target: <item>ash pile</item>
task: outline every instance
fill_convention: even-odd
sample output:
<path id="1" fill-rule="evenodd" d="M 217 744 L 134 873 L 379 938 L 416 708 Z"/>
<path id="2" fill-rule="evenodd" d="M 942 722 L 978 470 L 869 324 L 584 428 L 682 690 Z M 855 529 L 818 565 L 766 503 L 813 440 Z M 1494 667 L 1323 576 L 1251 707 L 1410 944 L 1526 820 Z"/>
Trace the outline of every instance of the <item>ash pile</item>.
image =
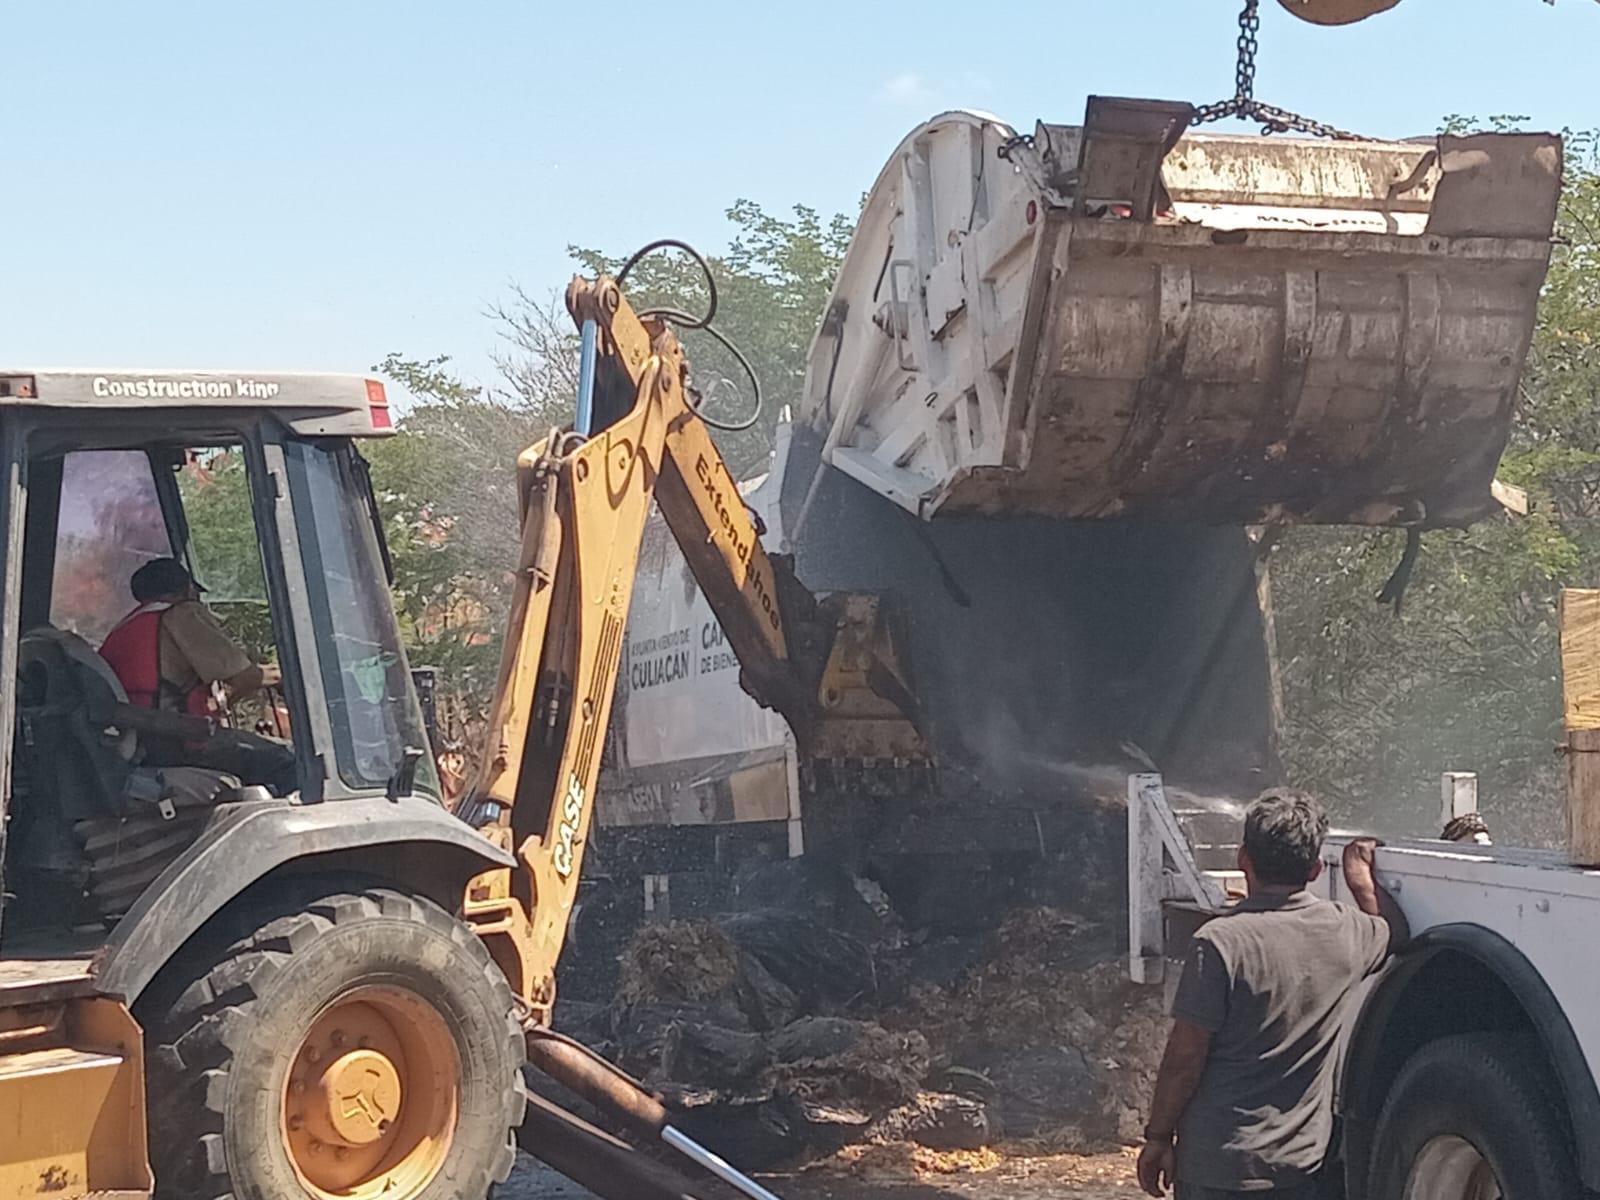
<path id="1" fill-rule="evenodd" d="M 771 903 L 723 916 L 642 926 L 621 953 L 619 987 L 610 1004 L 562 1001 L 556 1024 L 623 1066 L 664 1097 L 680 1128 L 745 1167 L 758 1168 L 831 1154 L 852 1143 L 916 1142 L 940 1150 L 973 1149 L 1001 1141 L 1045 1149 L 1089 1150 L 1134 1139 L 1140 1128 L 1165 1034 L 1159 994 L 1127 983 L 1119 943 L 1120 907 L 1104 923 L 1060 907 L 1027 904 L 989 917 L 983 932 L 940 934 L 909 930 L 876 885 L 814 861 L 796 860 L 760 872 L 746 890 Z"/>

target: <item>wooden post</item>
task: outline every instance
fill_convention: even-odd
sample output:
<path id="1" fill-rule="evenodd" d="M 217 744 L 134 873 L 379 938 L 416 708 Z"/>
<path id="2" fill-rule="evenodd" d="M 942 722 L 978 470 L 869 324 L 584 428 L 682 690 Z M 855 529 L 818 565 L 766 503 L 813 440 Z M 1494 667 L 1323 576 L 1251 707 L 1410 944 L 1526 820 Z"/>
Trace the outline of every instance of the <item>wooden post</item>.
<path id="1" fill-rule="evenodd" d="M 1129 976 L 1134 983 L 1152 984 L 1162 982 L 1165 966 L 1163 913 L 1162 909 L 1164 868 L 1163 845 L 1157 825 L 1147 807 L 1142 791 L 1153 781 L 1159 786 L 1160 776 L 1129 775 L 1127 788 L 1129 911 Z"/>
<path id="2" fill-rule="evenodd" d="M 1560 635 L 1568 778 L 1568 857 L 1574 865 L 1591 866 L 1600 864 L 1600 589 L 1563 589 L 1560 599 Z"/>
<path id="3" fill-rule="evenodd" d="M 1569 861 L 1577 866 L 1600 866 L 1600 729 L 1569 729 L 1567 735 L 1568 797 L 1568 839 Z"/>
<path id="4" fill-rule="evenodd" d="M 648 874 L 643 875 L 643 900 L 644 910 L 647 921 L 666 922 L 671 920 L 670 874 Z"/>
<path id="5" fill-rule="evenodd" d="M 1477 774 L 1470 772 L 1443 772 L 1441 779 L 1441 810 L 1440 829 L 1447 827 L 1452 820 L 1478 811 Z"/>
<path id="6" fill-rule="evenodd" d="M 788 857 L 795 858 L 804 855 L 805 851 L 802 801 L 798 762 L 797 744 L 792 733 L 786 730 L 784 755 L 785 783 L 788 802 L 787 837 Z"/>

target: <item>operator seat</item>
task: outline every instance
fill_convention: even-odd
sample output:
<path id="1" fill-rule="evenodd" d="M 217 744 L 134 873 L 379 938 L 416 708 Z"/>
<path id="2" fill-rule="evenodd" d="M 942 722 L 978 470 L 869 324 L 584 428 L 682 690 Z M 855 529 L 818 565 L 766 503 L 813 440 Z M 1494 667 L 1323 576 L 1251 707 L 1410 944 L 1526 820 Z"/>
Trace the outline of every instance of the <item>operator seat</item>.
<path id="1" fill-rule="evenodd" d="M 128 700 L 123 687 L 104 659 L 80 636 L 46 625 L 29 630 L 20 640 L 19 651 L 14 823 L 6 852 L 25 924 L 32 914 L 51 924 L 76 924 L 92 915 L 109 922 L 121 917 L 150 882 L 199 835 L 217 804 L 242 798 L 238 780 L 217 770 L 185 766 L 157 769 L 140 766 L 139 737 L 134 731 L 106 724 L 91 717 Z M 83 911 L 86 895 L 93 911 Z"/>

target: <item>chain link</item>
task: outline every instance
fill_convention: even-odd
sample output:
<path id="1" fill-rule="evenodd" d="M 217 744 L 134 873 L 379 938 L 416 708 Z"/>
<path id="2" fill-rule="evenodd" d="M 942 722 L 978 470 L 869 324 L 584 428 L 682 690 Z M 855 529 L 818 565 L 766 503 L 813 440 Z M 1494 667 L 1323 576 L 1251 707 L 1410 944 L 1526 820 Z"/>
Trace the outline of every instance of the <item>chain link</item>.
<path id="1" fill-rule="evenodd" d="M 1199 125 L 1231 117 L 1257 121 L 1265 134 L 1294 131 L 1337 140 L 1361 140 L 1361 136 L 1254 99 L 1254 90 L 1260 26 L 1259 0 L 1245 0 L 1239 19 L 1240 32 L 1237 40 L 1236 93 L 1229 99 L 1197 107 L 1192 124 Z"/>
<path id="2" fill-rule="evenodd" d="M 1237 41 L 1238 58 L 1236 66 L 1236 98 L 1248 100 L 1253 97 L 1260 25 L 1259 0 L 1246 0 L 1239 19 L 1240 31 Z"/>

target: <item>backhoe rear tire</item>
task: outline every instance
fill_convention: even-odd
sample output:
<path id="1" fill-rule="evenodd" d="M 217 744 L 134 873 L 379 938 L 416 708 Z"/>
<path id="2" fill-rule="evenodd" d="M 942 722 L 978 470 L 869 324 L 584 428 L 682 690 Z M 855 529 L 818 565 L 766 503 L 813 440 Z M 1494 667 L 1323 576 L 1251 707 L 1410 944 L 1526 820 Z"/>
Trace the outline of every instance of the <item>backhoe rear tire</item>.
<path id="1" fill-rule="evenodd" d="M 331 891 L 297 903 L 286 895 L 268 901 L 243 923 L 255 927 L 223 949 L 173 964 L 182 977 L 161 990 L 178 997 L 166 1014 L 147 1018 L 151 1158 L 162 1200 L 332 1200 L 480 1200 L 510 1173 L 525 1102 L 520 1070 L 526 1056 L 510 989 L 478 938 L 428 899 L 377 888 L 358 892 Z"/>

